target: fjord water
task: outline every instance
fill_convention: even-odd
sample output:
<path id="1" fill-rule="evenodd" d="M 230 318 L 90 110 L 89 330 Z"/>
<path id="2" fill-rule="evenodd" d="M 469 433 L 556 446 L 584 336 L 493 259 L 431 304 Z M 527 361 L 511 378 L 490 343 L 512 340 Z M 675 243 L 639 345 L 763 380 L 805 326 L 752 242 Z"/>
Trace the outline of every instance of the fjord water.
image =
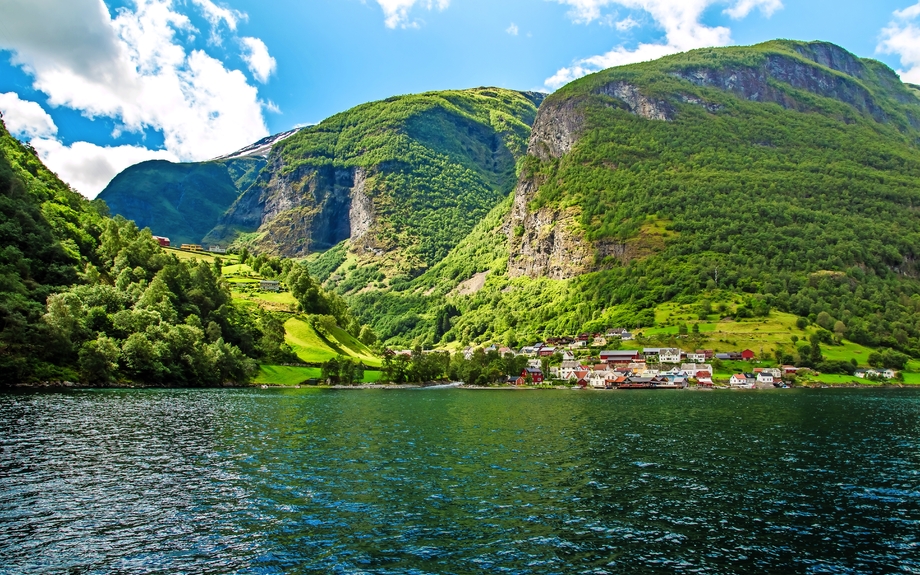
<path id="1" fill-rule="evenodd" d="M 701 392 L 328 391 L 304 390 L 124 391 L 0 394 L 0 573 L 378 573 L 382 574 L 469 573 L 920 573 L 920 393 L 896 390 L 827 390 L 753 393 Z"/>

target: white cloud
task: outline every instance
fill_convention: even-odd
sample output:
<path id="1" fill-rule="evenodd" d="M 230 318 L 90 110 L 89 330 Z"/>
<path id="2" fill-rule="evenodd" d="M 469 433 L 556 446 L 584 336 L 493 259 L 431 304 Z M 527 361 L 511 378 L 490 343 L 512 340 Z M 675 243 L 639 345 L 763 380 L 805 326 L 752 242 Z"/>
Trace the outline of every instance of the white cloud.
<path id="1" fill-rule="evenodd" d="M 17 94 L 12 92 L 0 94 L 0 111 L 3 115 L 3 119 L 9 132 L 15 136 L 29 139 L 54 136 L 57 132 L 57 128 L 51 116 L 35 102 L 21 100 Z"/>
<path id="2" fill-rule="evenodd" d="M 209 23 L 213 26 L 218 26 L 222 21 L 226 24 L 230 30 L 236 31 L 239 20 L 245 20 L 247 16 L 243 13 L 226 7 L 219 6 L 211 0 L 191 0 L 201 9 Z"/>
<path id="3" fill-rule="evenodd" d="M 731 41 L 730 29 L 722 26 L 710 27 L 701 22 L 702 15 L 712 5 L 725 3 L 725 0 L 555 0 L 571 7 L 569 15 L 574 22 L 586 24 L 602 18 L 602 8 L 613 5 L 648 13 L 665 34 L 665 41 L 661 43 L 643 43 L 631 50 L 621 45 L 604 54 L 578 60 L 571 66 L 560 69 L 544 83 L 551 88 L 557 88 L 580 77 L 605 68 L 652 60 L 668 55 L 702 47 L 728 45 Z M 734 18 L 744 17 L 756 8 L 768 16 L 782 7 L 781 0 L 731 0 L 725 13 Z M 630 17 L 623 21 L 624 26 L 633 27 Z M 618 30 L 625 31 L 617 23 Z"/>
<path id="4" fill-rule="evenodd" d="M 67 147 L 57 140 L 40 138 L 32 140 L 32 144 L 45 164 L 75 189 L 90 198 L 94 197 L 105 188 L 112 178 L 128 167 L 143 161 L 155 159 L 178 161 L 176 155 L 164 150 L 156 151 L 136 146 L 101 147 L 87 142 L 77 142 Z"/>
<path id="5" fill-rule="evenodd" d="M 623 32 L 627 31 L 640 25 L 636 20 L 631 17 L 627 17 L 626 19 L 616 22 L 615 26 L 618 31 Z"/>
<path id="6" fill-rule="evenodd" d="M 173 157 L 186 162 L 215 157 L 245 146 L 268 135 L 257 90 L 240 70 L 228 70 L 222 63 L 200 50 L 186 51 L 177 35 L 195 31 L 187 17 L 174 9 L 174 0 L 135 0 L 133 9 L 120 9 L 113 20 L 102 0 L 31 0 L 4 5 L 4 26 L 0 26 L 0 48 L 13 51 L 13 61 L 33 77 L 34 88 L 48 95 L 48 104 L 80 110 L 88 118 L 107 117 L 119 123 L 118 131 L 141 132 L 150 129 L 162 132 L 165 150 Z M 88 148 L 76 145 L 69 147 L 45 145 L 43 150 L 49 164 L 58 166 L 58 174 L 88 196 L 94 188 L 81 189 L 75 182 L 81 177 L 86 186 L 95 180 L 74 167 L 78 151 L 87 158 L 87 164 L 101 165 L 95 158 L 101 154 L 112 154 L 111 166 L 119 166 L 137 150 L 126 150 L 124 146 Z M 206 11 L 215 7 L 215 21 L 235 25 L 237 16 L 207 0 L 193 0 Z M 67 154 L 67 160 L 56 161 L 56 154 Z"/>
<path id="7" fill-rule="evenodd" d="M 376 0 L 384 12 L 385 20 L 385 25 L 389 28 L 394 29 L 398 27 L 407 28 L 419 27 L 416 21 L 410 22 L 409 13 L 414 6 L 418 5 L 429 10 L 436 8 L 440 10 L 444 10 L 449 6 L 450 0 Z"/>
<path id="8" fill-rule="evenodd" d="M 906 68 L 897 72 L 905 82 L 920 83 L 920 28 L 915 21 L 920 14 L 920 1 L 919 3 L 905 9 L 894 12 L 894 18 L 887 27 L 882 30 L 881 39 L 876 50 L 881 53 L 898 55 L 902 65 Z"/>
<path id="9" fill-rule="evenodd" d="M 516 36 L 519 34 L 519 30 L 518 26 L 514 23 L 512 22 L 510 26 L 506 29 L 506 31 L 509 35 Z"/>
<path id="10" fill-rule="evenodd" d="M 263 41 L 257 38 L 246 37 L 239 39 L 244 48 L 242 57 L 257 80 L 263 84 L 267 82 L 272 73 L 276 70 L 277 64 L 275 59 L 270 55 L 267 47 Z"/>

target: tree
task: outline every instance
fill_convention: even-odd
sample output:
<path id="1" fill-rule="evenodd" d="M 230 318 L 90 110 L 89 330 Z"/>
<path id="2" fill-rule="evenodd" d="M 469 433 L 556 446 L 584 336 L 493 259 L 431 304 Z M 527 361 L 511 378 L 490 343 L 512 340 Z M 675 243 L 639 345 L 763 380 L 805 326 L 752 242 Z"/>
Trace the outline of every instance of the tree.
<path id="1" fill-rule="evenodd" d="M 79 355 L 79 366 L 84 380 L 91 383 L 108 383 L 114 379 L 114 375 L 118 367 L 119 348 L 114 339 L 100 335 L 94 340 L 90 340 L 82 345 Z"/>

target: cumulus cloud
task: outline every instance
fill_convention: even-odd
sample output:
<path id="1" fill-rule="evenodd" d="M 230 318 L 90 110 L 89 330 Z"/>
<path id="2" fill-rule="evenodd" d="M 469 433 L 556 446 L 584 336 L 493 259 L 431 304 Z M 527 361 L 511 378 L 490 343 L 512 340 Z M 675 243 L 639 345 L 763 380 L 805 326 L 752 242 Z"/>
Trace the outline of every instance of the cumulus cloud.
<path id="1" fill-rule="evenodd" d="M 44 163 L 75 189 L 91 198 L 97 196 L 115 176 L 128 167 L 143 161 L 158 159 L 176 162 L 180 159 L 167 150 L 154 151 L 143 147 L 126 145 L 110 147 L 104 147 L 86 142 L 76 142 L 68 147 L 54 139 L 39 138 L 31 141 Z"/>
<path id="2" fill-rule="evenodd" d="M 409 13 L 414 6 L 418 5 L 429 10 L 436 8 L 440 10 L 444 10 L 449 6 L 450 0 L 377 0 L 384 13 L 386 27 L 393 29 L 400 27 L 405 28 L 418 27 L 417 21 L 410 21 Z"/>
<path id="3" fill-rule="evenodd" d="M 89 118 L 103 117 L 115 119 L 119 131 L 142 133 L 149 129 L 162 132 L 166 154 L 181 161 L 195 161 L 214 157 L 245 146 L 268 135 L 257 90 L 240 70 L 228 70 L 222 63 L 201 50 L 186 51 L 180 35 L 195 32 L 187 16 L 176 11 L 173 0 L 135 0 L 132 9 L 121 9 L 113 19 L 102 0 L 30 0 L 4 5 L 4 26 L 0 26 L 0 48 L 12 51 L 13 61 L 33 77 L 33 87 L 47 95 L 49 105 L 77 109 Z M 42 144 L 43 156 L 59 175 L 87 195 L 93 195 L 93 187 L 80 188 L 75 181 L 89 185 L 97 179 L 86 177 L 86 170 L 76 169 L 78 154 L 85 154 L 87 166 L 100 167 L 99 154 L 111 154 L 110 166 L 121 166 L 126 158 L 142 157 L 139 147 L 57 146 Z M 240 16 L 207 0 L 194 0 L 214 22 L 235 26 Z M 263 59 L 255 69 L 270 74 Z M 146 150 L 147 155 L 162 156 L 161 152 Z"/>
<path id="4" fill-rule="evenodd" d="M 702 47 L 728 45 L 731 41 L 731 31 L 723 26 L 712 27 L 701 23 L 702 14 L 710 7 L 717 4 L 725 4 L 727 0 L 555 0 L 571 7 L 569 15 L 574 22 L 587 24 L 602 18 L 602 10 L 609 5 L 646 12 L 665 33 L 664 43 L 642 43 L 631 50 L 622 45 L 604 54 L 578 60 L 568 67 L 559 70 L 544 83 L 551 88 L 557 88 L 580 77 L 605 68 L 652 60 L 668 55 Z M 757 8 L 768 16 L 782 7 L 781 0 L 731 0 L 724 12 L 732 18 L 743 18 Z M 635 25 L 635 21 L 630 17 L 617 24 L 618 30 L 624 31 Z"/>
<path id="5" fill-rule="evenodd" d="M 882 32 L 880 43 L 877 47 L 877 51 L 881 53 L 898 55 L 904 69 L 899 69 L 898 73 L 905 82 L 920 83 L 920 27 L 918 27 L 917 19 L 920 15 L 920 1 L 916 5 L 894 12 L 894 18 Z"/>
<path id="6" fill-rule="evenodd" d="M 239 39 L 242 45 L 244 50 L 242 57 L 247 64 L 249 69 L 257 80 L 262 83 L 266 83 L 271 75 L 276 69 L 277 64 L 275 59 L 270 55 L 267 47 L 263 41 L 257 38 L 247 37 Z"/>
<path id="7" fill-rule="evenodd" d="M 513 36 L 517 36 L 519 34 L 519 30 L 518 26 L 514 23 L 512 22 L 510 26 L 506 29 L 506 33 Z"/>
<path id="8" fill-rule="evenodd" d="M 57 127 L 49 114 L 37 103 L 20 99 L 17 93 L 10 93 L 0 94 L 0 111 L 7 128 L 15 137 L 29 139 L 54 136 L 57 132 Z"/>

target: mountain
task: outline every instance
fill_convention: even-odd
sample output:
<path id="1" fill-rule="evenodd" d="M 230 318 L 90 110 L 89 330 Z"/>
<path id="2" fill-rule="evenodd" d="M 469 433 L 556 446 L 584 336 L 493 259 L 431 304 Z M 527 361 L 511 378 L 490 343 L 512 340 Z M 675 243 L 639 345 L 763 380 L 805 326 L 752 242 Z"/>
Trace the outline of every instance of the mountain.
<path id="1" fill-rule="evenodd" d="M 149 161 L 131 166 L 116 176 L 99 195 L 113 213 L 135 221 L 139 227 L 149 227 L 155 234 L 169 237 L 174 244 L 199 243 L 242 192 L 250 186 L 265 163 L 265 158 L 257 156 L 242 156 L 199 163 L 174 163 L 161 160 Z"/>
<path id="2" fill-rule="evenodd" d="M 880 62 L 858 58 L 831 43 L 776 41 L 755 46 L 696 50 L 650 62 L 606 70 L 575 81 L 548 97 L 541 105 L 513 197 L 500 206 L 440 262 L 418 278 L 389 290 L 354 289 L 343 269 L 332 269 L 327 283 L 347 294 L 363 318 L 374 321 L 381 338 L 402 343 L 520 341 L 614 326 L 655 326 L 674 318 L 666 310 L 684 309 L 679 321 L 695 320 L 697 304 L 709 321 L 717 320 L 712 305 L 738 317 L 782 313 L 798 315 L 843 339 L 870 346 L 883 345 L 920 357 L 920 216 L 920 102 L 917 91 Z"/>
<path id="3" fill-rule="evenodd" d="M 238 199 L 205 240 L 223 243 L 239 238 L 255 251 L 300 257 L 328 249 L 348 239 L 348 252 L 380 270 L 381 276 L 412 275 L 440 260 L 499 202 L 510 193 L 516 181 L 518 161 L 524 157 L 529 130 L 544 95 L 491 88 L 402 96 L 362 105 L 310 127 L 275 145 L 257 181 Z"/>

